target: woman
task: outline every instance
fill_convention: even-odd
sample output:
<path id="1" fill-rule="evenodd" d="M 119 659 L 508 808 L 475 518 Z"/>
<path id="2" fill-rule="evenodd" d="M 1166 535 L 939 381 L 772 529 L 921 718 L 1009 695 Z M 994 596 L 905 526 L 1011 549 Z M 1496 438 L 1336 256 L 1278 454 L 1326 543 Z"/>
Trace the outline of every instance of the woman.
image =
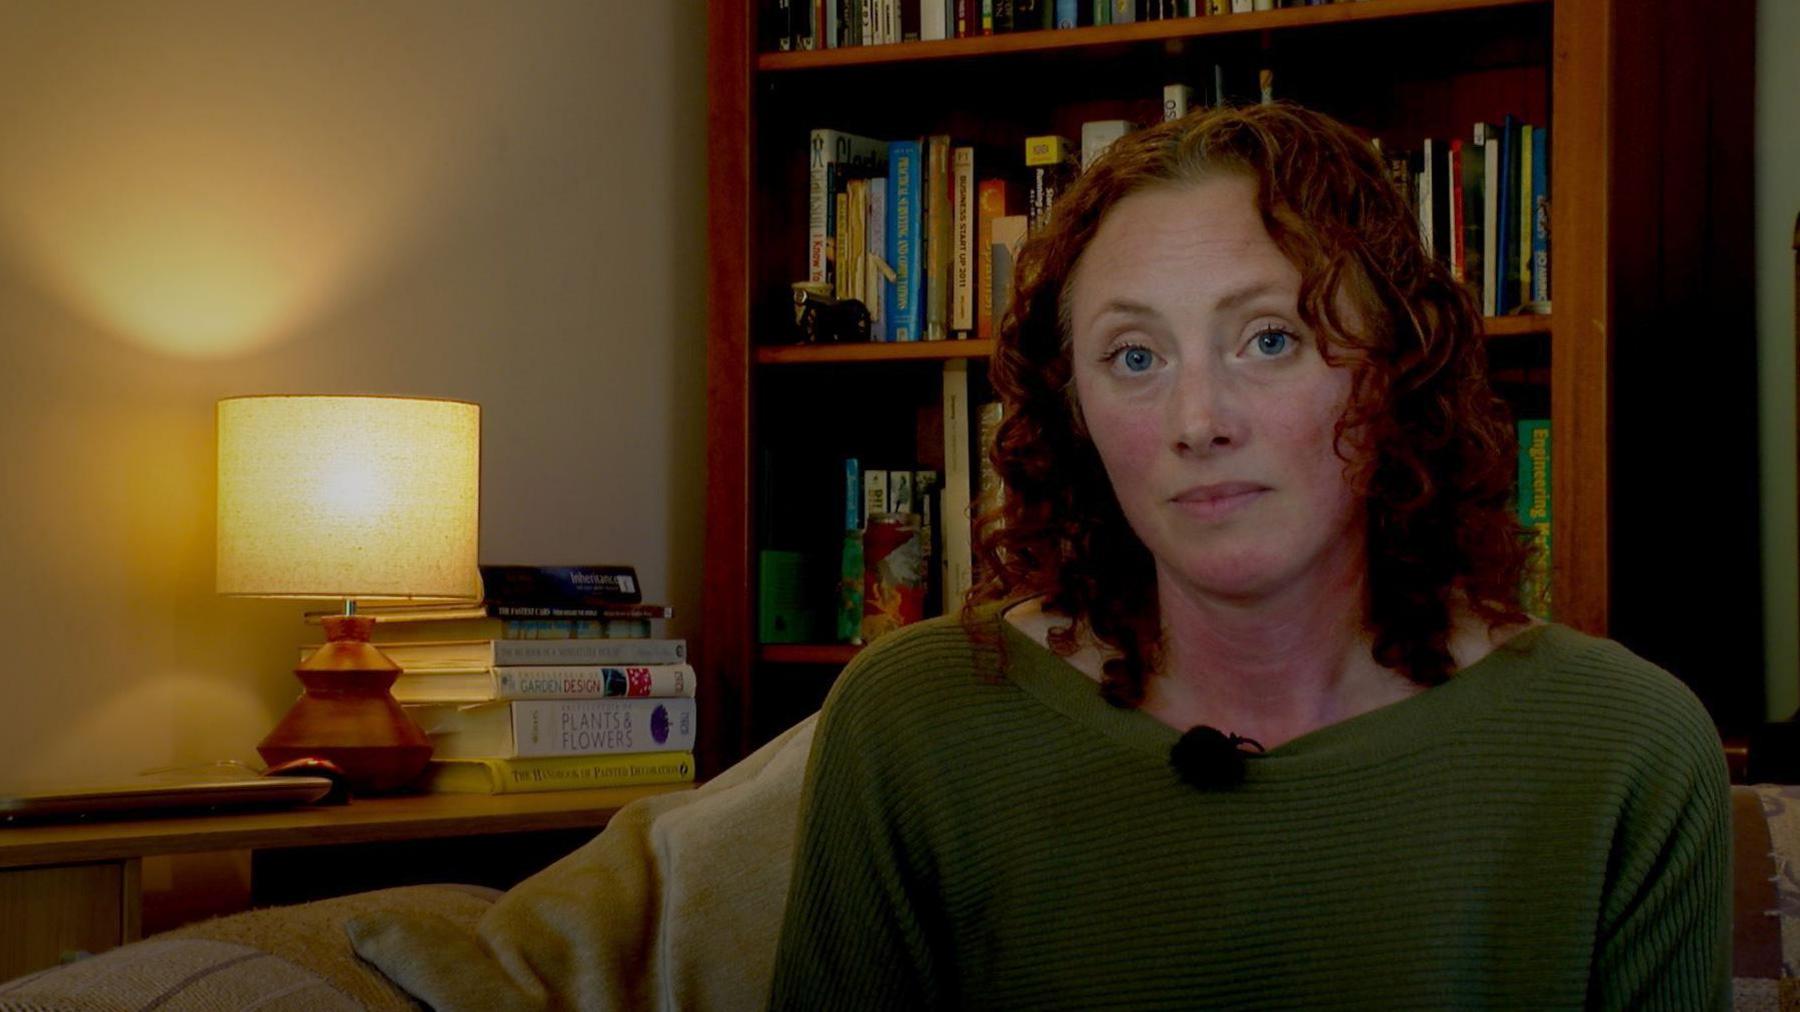
<path id="1" fill-rule="evenodd" d="M 1008 499 L 979 532 L 986 577 L 964 614 L 896 632 L 865 651 L 835 685 L 817 732 L 772 1002 L 775 1008 L 963 1007 L 1722 1007 L 1729 1002 L 1728 811 L 1724 761 L 1707 712 L 1675 679 L 1613 643 L 1529 620 L 1519 601 L 1528 543 L 1510 513 L 1514 439 L 1485 377 L 1479 318 L 1470 296 L 1422 248 L 1412 216 L 1368 144 L 1323 115 L 1281 105 L 1211 111 L 1128 136 L 1075 184 L 1025 249 L 990 374 L 1007 411 L 994 454 Z"/>

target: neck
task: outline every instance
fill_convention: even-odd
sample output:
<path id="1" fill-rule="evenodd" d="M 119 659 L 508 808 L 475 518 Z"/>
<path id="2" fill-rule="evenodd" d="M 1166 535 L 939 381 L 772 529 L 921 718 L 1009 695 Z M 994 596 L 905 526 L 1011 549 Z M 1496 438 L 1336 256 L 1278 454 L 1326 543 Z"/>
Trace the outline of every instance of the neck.
<path id="1" fill-rule="evenodd" d="M 1178 581 L 1159 576 L 1159 600 L 1164 637 L 1163 669 L 1146 686 L 1146 709 L 1177 728 L 1203 723 L 1256 739 L 1268 747 L 1400 697 L 1411 685 L 1375 663 L 1370 653 L 1371 639 L 1364 626 L 1365 572 L 1360 559 L 1345 553 L 1318 561 L 1306 577 L 1274 593 L 1256 597 L 1223 598 L 1198 592 Z"/>

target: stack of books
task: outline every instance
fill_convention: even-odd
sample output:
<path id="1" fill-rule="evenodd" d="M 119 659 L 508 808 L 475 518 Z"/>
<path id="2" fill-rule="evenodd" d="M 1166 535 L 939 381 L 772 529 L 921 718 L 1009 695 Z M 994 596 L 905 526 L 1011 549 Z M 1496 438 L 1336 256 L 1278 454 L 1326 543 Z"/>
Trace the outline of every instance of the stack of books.
<path id="1" fill-rule="evenodd" d="M 435 792 L 507 793 L 687 782 L 694 778 L 695 677 L 684 640 L 651 638 L 651 622 L 672 615 L 670 607 L 642 603 L 629 566 L 482 566 L 484 600 L 456 606 L 365 607 L 358 612 L 376 619 L 372 641 L 402 669 L 391 692 L 432 740 L 434 755 L 420 786 Z"/>

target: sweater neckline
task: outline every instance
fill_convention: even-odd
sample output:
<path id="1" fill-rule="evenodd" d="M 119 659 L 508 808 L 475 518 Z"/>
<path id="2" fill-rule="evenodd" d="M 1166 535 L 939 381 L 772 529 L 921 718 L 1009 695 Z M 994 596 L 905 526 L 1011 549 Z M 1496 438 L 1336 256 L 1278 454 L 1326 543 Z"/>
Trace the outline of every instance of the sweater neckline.
<path id="1" fill-rule="evenodd" d="M 1249 767 L 1253 780 L 1356 760 L 1365 761 L 1426 747 L 1430 740 L 1455 730 L 1461 716 L 1490 710 L 1516 689 L 1524 674 L 1544 667 L 1572 647 L 1573 632 L 1555 624 L 1540 624 L 1514 635 L 1474 663 L 1456 672 L 1445 682 L 1408 697 L 1313 730 L 1255 756 Z M 1140 710 L 1117 708 L 1105 701 L 1093 679 L 1004 619 L 1004 607 L 995 607 L 991 615 L 1005 644 L 1006 676 L 1042 704 L 1129 749 L 1165 760 L 1182 733 Z"/>

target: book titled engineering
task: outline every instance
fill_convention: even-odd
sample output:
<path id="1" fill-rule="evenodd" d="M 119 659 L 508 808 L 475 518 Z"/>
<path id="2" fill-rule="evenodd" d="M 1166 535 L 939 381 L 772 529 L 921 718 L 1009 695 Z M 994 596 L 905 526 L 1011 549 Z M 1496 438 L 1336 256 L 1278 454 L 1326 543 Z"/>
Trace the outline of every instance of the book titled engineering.
<path id="1" fill-rule="evenodd" d="M 475 759 L 691 751 L 695 741 L 695 704 L 693 698 L 651 699 L 571 699 L 500 702 L 468 706 L 446 705 L 407 706 L 407 711 L 432 740 L 435 759 Z"/>
<path id="2" fill-rule="evenodd" d="M 394 699 L 404 703 L 469 703 L 523 699 L 660 698 L 693 697 L 697 680 L 692 667 L 685 664 L 665 665 L 573 665 L 492 667 L 484 669 L 439 669 L 403 670 L 390 689 Z"/>
<path id="3" fill-rule="evenodd" d="M 529 759 L 456 759 L 430 762 L 423 783 L 425 790 L 443 793 L 509 794 L 606 787 L 639 786 L 692 782 L 695 775 L 693 753 L 685 752 L 561 757 Z"/>

